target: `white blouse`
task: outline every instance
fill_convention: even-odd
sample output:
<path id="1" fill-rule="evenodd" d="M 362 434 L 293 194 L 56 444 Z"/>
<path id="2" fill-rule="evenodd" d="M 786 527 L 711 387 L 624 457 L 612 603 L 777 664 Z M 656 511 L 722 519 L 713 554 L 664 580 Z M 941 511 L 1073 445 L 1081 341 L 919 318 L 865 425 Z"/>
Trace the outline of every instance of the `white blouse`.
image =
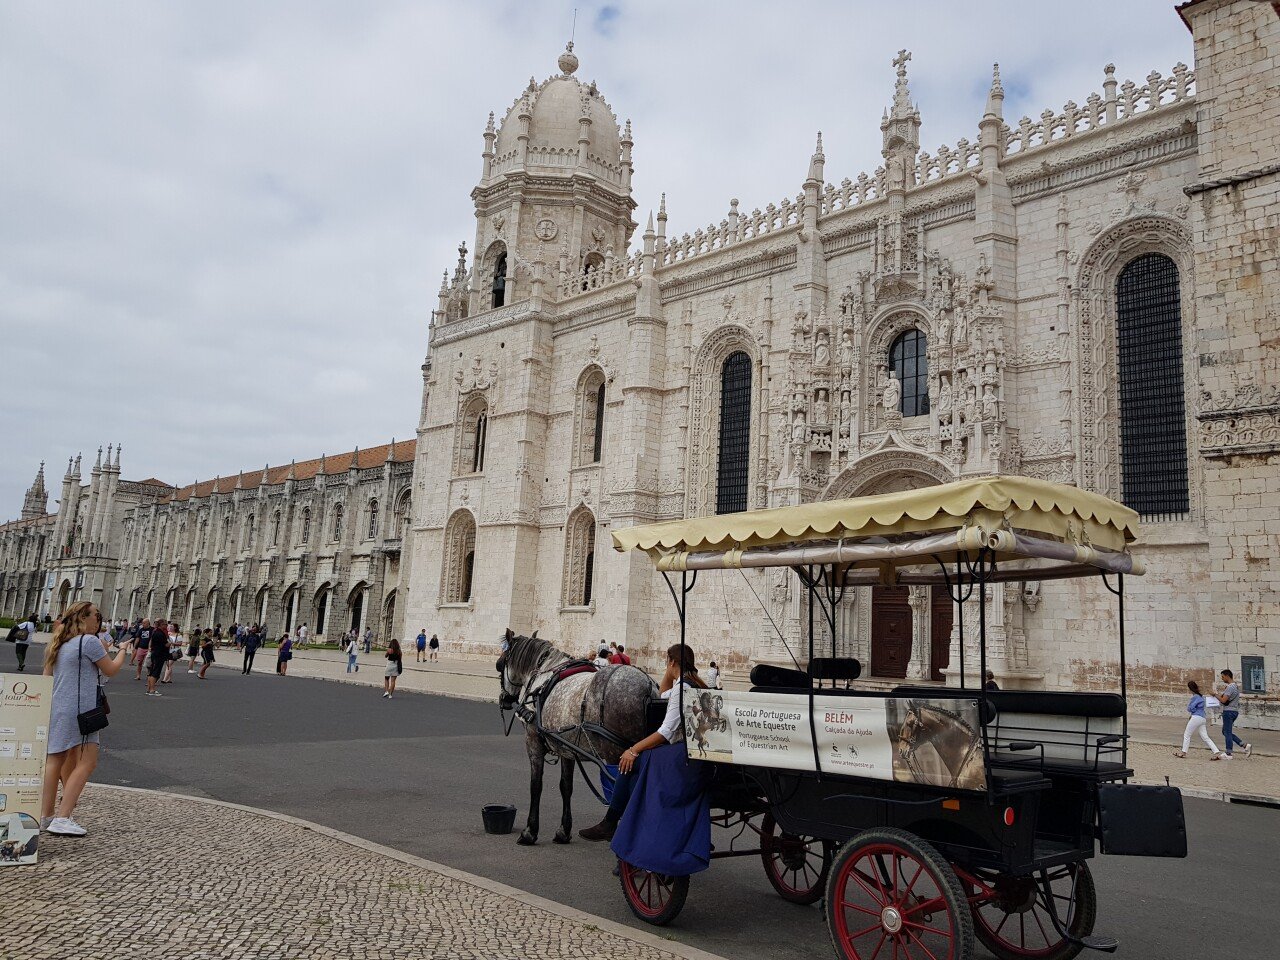
<path id="1" fill-rule="evenodd" d="M 687 682 L 682 681 L 660 695 L 664 699 L 668 701 L 666 712 L 658 731 L 668 743 L 673 743 L 679 740 L 683 740 L 684 729 L 683 722 L 680 712 L 680 698 L 677 691 L 681 685 L 686 689 L 686 698 L 697 692 L 697 687 Z"/>

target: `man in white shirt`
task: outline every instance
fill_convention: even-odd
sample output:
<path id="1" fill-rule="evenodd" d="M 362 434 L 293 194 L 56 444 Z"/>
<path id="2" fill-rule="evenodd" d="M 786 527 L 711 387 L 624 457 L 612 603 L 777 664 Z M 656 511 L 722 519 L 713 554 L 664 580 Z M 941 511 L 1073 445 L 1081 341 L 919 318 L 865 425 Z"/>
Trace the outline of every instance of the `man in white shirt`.
<path id="1" fill-rule="evenodd" d="M 305 647 L 307 643 L 309 635 L 309 631 L 307 626 L 304 622 L 298 629 L 297 634 L 297 639 L 299 647 Z"/>
<path id="2" fill-rule="evenodd" d="M 25 671 L 25 662 L 30 642 L 37 631 L 34 614 L 15 627 L 13 636 L 17 661 L 17 671 L 21 672 Z"/>

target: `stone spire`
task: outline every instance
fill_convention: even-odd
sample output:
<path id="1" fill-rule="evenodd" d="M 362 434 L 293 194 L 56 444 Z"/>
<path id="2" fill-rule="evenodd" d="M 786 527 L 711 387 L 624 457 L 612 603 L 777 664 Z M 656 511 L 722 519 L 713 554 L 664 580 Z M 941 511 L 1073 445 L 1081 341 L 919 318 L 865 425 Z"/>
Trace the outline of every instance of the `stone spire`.
<path id="1" fill-rule="evenodd" d="M 569 41 L 564 52 L 559 57 L 557 62 L 563 76 L 571 76 L 577 69 L 579 65 L 578 57 L 573 53 L 574 41 Z"/>
<path id="2" fill-rule="evenodd" d="M 815 149 L 812 155 L 808 173 L 808 181 L 816 182 L 821 190 L 824 180 L 824 172 L 825 156 L 823 150 L 822 133 L 818 130 Z"/>
<path id="3" fill-rule="evenodd" d="M 912 56 L 904 48 L 893 61 L 897 74 L 892 106 L 885 111 L 881 124 L 882 136 L 882 154 L 885 164 L 887 190 L 892 195 L 895 191 L 899 194 L 915 185 L 915 161 L 920 148 L 919 138 L 920 114 L 911 99 L 907 76 L 906 65 Z"/>
<path id="4" fill-rule="evenodd" d="M 21 519 L 31 519 L 46 516 L 48 496 L 45 486 L 44 461 L 41 462 L 33 483 L 26 493 L 21 514 Z"/>
<path id="5" fill-rule="evenodd" d="M 993 117 L 997 119 L 1003 119 L 1002 107 L 1004 96 L 1004 92 L 1001 81 L 998 62 L 993 67 L 993 74 L 984 112 L 984 117 Z"/>
<path id="6" fill-rule="evenodd" d="M 120 465 L 120 456 L 122 449 L 122 445 L 118 444 L 115 450 L 114 469 L 119 473 Z"/>

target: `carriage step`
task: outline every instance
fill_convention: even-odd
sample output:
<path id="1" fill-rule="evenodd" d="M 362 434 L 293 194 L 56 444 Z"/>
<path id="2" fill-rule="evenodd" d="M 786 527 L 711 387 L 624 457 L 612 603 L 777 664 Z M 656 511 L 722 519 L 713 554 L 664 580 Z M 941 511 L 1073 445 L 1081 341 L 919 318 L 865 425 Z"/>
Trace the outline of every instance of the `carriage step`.
<path id="1" fill-rule="evenodd" d="M 1093 934 L 1082 937 L 1079 941 L 1083 946 L 1089 949 L 1110 953 L 1114 953 L 1117 949 L 1119 945 L 1119 941 L 1115 938 L 1102 935 Z"/>

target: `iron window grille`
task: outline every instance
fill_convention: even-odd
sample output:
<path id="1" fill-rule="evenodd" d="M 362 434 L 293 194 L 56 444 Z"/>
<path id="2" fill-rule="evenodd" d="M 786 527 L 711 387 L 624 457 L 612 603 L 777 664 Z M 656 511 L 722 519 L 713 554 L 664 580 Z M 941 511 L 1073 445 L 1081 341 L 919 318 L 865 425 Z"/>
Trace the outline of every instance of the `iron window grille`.
<path id="1" fill-rule="evenodd" d="M 744 352 L 738 351 L 726 358 L 722 368 L 716 512 L 721 514 L 745 511 L 747 507 L 750 443 L 752 365 L 750 357 Z"/>
<path id="2" fill-rule="evenodd" d="M 901 391 L 899 410 L 904 417 L 912 417 L 929 413 L 927 349 L 926 336 L 919 329 L 911 329 L 900 334 L 892 343 L 889 354 L 890 367 L 900 383 Z"/>
<path id="3" fill-rule="evenodd" d="M 1120 409 L 1119 414 L 1123 501 L 1143 516 L 1185 515 L 1189 510 L 1189 497 L 1179 276 L 1173 260 L 1160 254 L 1144 254 L 1127 264 L 1117 279 L 1117 325 Z"/>

